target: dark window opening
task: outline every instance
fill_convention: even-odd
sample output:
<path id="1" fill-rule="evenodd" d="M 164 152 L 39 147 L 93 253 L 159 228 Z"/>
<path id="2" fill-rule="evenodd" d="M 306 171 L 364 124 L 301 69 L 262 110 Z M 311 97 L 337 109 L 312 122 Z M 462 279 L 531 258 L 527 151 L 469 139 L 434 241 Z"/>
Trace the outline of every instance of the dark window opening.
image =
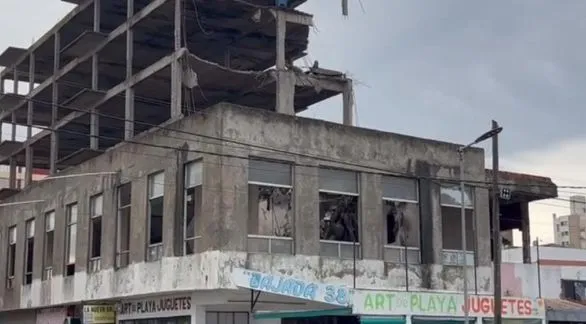
<path id="1" fill-rule="evenodd" d="M 320 192 L 320 240 L 352 242 L 360 242 L 358 227 L 358 197 L 340 194 Z"/>
<path id="2" fill-rule="evenodd" d="M 157 244 L 162 243 L 163 237 L 163 203 L 164 197 L 159 197 L 150 200 L 149 204 L 150 214 L 150 244 Z"/>

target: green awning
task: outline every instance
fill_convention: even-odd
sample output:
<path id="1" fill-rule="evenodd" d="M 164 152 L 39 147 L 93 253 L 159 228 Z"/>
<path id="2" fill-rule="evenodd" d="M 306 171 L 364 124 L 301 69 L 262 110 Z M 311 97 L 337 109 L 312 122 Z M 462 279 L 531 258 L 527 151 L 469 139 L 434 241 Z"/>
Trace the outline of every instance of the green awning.
<path id="1" fill-rule="evenodd" d="M 352 308 L 336 308 L 338 309 L 318 310 L 310 310 L 288 311 L 258 311 L 253 314 L 253 319 L 271 319 L 294 318 L 305 318 L 309 317 L 330 316 L 348 316 L 352 315 Z"/>
<path id="2" fill-rule="evenodd" d="M 403 324 L 407 321 L 406 320 L 404 316 L 395 316 L 391 317 L 379 316 L 361 316 L 360 319 L 361 324 Z"/>

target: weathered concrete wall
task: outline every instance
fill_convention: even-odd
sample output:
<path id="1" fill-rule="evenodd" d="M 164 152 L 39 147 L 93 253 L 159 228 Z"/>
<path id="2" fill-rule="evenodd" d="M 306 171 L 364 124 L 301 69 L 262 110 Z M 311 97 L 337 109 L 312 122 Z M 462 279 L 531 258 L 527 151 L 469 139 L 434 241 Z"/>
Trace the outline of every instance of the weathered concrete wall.
<path id="1" fill-rule="evenodd" d="M 299 265 L 299 272 L 308 271 L 308 277 L 328 281 L 341 279 L 348 283 L 348 274 L 340 275 L 341 269 L 351 269 L 347 261 L 319 258 L 319 234 L 318 167 L 324 165 L 361 171 L 361 217 L 364 260 L 359 261 L 360 283 L 385 282 L 384 287 L 404 287 L 404 267 L 389 266 L 380 260 L 384 241 L 381 223 L 380 176 L 367 172 L 380 170 L 414 176 L 457 178 L 458 172 L 457 145 L 358 128 L 222 104 L 199 115 L 185 118 L 169 126 L 183 131 L 153 130 L 139 136 L 133 141 L 156 144 L 160 147 L 123 143 L 92 160 L 67 170 L 62 174 L 76 174 L 88 172 L 117 171 L 116 175 L 93 176 L 51 180 L 37 183 L 3 202 L 14 202 L 43 199 L 44 203 L 9 206 L 0 208 L 3 238 L 0 242 L 0 251 L 6 251 L 6 233 L 9 226 L 18 224 L 18 235 L 15 289 L 7 290 L 0 284 L 0 301 L 3 309 L 37 306 L 142 293 L 148 293 L 151 289 L 170 290 L 186 287 L 211 289 L 230 286 L 226 269 L 243 264 L 266 271 L 279 271 L 292 264 Z M 246 256 L 248 203 L 247 195 L 248 159 L 252 156 L 295 162 L 295 247 L 297 256 Z M 423 266 L 410 266 L 409 277 L 410 286 L 431 289 L 458 289 L 460 285 L 457 270 L 437 265 L 441 260 L 442 234 L 438 184 L 436 180 L 423 179 L 420 191 Z M 210 252 L 195 257 L 173 258 L 181 254 L 182 231 L 178 225 L 182 210 L 176 199 L 182 177 L 178 173 L 183 163 L 203 157 L 202 237 L 197 250 Z M 164 261 L 145 264 L 147 180 L 148 175 L 161 170 L 166 171 L 164 235 Z M 116 186 L 132 181 L 132 206 L 130 258 L 133 263 L 128 269 L 114 270 L 116 214 Z M 103 272 L 87 275 L 89 226 L 89 197 L 100 192 L 104 195 L 102 262 Z M 76 276 L 63 278 L 65 233 L 65 205 L 77 201 L 79 205 Z M 481 270 L 489 266 L 488 200 L 483 189 L 476 189 L 476 212 L 479 234 L 479 286 L 490 281 L 490 271 Z M 56 210 L 55 245 L 53 264 L 53 280 L 42 283 L 42 242 L 44 214 L 50 210 Z M 21 289 L 24 251 L 24 219 L 37 216 L 34 284 Z M 484 153 L 474 148 L 467 153 L 465 175 L 468 180 L 484 181 Z M 222 137 L 225 141 L 191 135 L 184 132 L 196 132 L 213 137 Z M 6 267 L 0 267 L 0 274 L 5 277 Z M 227 254 L 212 252 L 220 249 Z M 174 151 L 163 147 L 178 147 Z"/>

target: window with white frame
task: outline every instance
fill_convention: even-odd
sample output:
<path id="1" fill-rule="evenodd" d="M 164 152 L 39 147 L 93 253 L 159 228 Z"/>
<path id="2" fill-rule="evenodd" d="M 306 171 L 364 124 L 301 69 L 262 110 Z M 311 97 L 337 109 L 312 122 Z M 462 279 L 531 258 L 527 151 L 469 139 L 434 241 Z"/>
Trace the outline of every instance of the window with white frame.
<path id="1" fill-rule="evenodd" d="M 381 181 L 383 208 L 383 216 L 386 226 L 386 235 L 384 255 L 384 259 L 389 262 L 402 263 L 420 263 L 420 254 L 419 250 L 420 242 L 420 222 L 418 184 L 416 179 L 403 177 L 389 176 L 382 176 Z"/>
<path id="2" fill-rule="evenodd" d="M 45 214 L 45 222 L 44 245 L 43 268 L 43 280 L 47 280 L 52 278 L 53 260 L 54 243 L 55 221 L 55 211 L 50 211 Z"/>
<path id="3" fill-rule="evenodd" d="M 32 284 L 33 274 L 34 249 L 35 220 L 35 219 L 31 219 L 25 222 L 25 235 L 26 233 L 25 242 L 25 253 L 24 276 L 24 280 L 23 284 L 28 285 Z"/>
<path id="4" fill-rule="evenodd" d="M 117 222 L 116 245 L 116 267 L 120 268 L 128 266 L 129 262 L 130 236 L 131 201 L 131 190 L 132 186 L 131 183 L 126 183 L 121 185 L 117 189 Z"/>
<path id="5" fill-rule="evenodd" d="M 147 251 L 147 261 L 155 261 L 161 259 L 162 255 L 163 231 L 164 198 L 165 177 L 163 172 L 160 172 L 149 175 L 148 180 L 148 211 L 149 245 Z"/>
<path id="6" fill-rule="evenodd" d="M 89 271 L 94 272 L 99 271 L 101 264 L 101 256 L 102 234 L 102 226 L 103 204 L 103 198 L 102 194 L 98 194 L 90 197 L 90 226 L 89 265 Z"/>
<path id="7" fill-rule="evenodd" d="M 248 187 L 249 208 L 248 225 L 248 251 L 255 252 L 291 254 L 293 250 L 292 232 L 293 228 L 293 219 L 292 196 L 293 192 L 292 179 L 292 164 L 252 159 L 249 162 Z"/>
<path id="8" fill-rule="evenodd" d="M 208 324 L 249 324 L 250 317 L 248 312 L 232 312 L 228 311 L 224 312 L 220 312 L 208 311 L 206 314 L 206 318 L 205 323 Z"/>
<path id="9" fill-rule="evenodd" d="M 7 278 L 6 287 L 11 290 L 14 286 L 15 268 L 16 247 L 17 237 L 17 226 L 11 226 L 8 231 L 8 235 L 7 264 Z"/>
<path id="10" fill-rule="evenodd" d="M 359 245 L 360 240 L 359 231 L 358 203 L 359 199 L 358 173 L 356 172 L 326 168 L 320 168 L 319 172 L 320 230 L 320 255 L 342 258 L 350 258 L 359 257 L 360 250 Z"/>
<path id="11" fill-rule="evenodd" d="M 440 188 L 440 198 L 442 218 L 443 264 L 448 265 L 464 265 L 462 264 L 474 265 L 475 261 L 474 254 L 476 247 L 476 239 L 474 221 L 474 202 L 473 187 L 469 186 L 465 186 L 464 195 L 464 200 L 462 200 L 460 187 L 460 183 L 443 183 Z M 461 210 L 462 204 L 465 208 L 465 215 L 466 225 L 465 229 L 466 235 L 466 252 L 465 257 L 462 252 L 461 217 Z"/>
<path id="12" fill-rule="evenodd" d="M 196 248 L 197 238 L 201 237 L 202 231 L 200 224 L 201 219 L 202 197 L 202 161 L 194 161 L 185 165 L 184 190 L 184 207 L 183 226 L 184 230 L 183 251 L 187 255 L 196 253 Z"/>
<path id="13" fill-rule="evenodd" d="M 77 202 L 66 206 L 66 238 L 65 271 L 65 276 L 71 276 L 75 274 L 76 252 L 77 242 L 76 238 L 77 234 L 77 227 L 78 207 Z"/>

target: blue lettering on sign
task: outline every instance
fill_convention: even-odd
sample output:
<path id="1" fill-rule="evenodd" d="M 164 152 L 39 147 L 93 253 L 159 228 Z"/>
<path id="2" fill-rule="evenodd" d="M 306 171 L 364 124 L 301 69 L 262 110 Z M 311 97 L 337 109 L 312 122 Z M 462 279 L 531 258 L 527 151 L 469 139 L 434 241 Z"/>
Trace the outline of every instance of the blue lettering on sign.
<path id="1" fill-rule="evenodd" d="M 265 275 L 258 273 L 251 273 L 249 283 L 251 289 L 264 291 L 306 299 L 315 300 L 317 294 L 318 286 L 313 283 L 307 283 L 303 281 L 295 279 L 269 275 Z"/>
<path id="2" fill-rule="evenodd" d="M 333 304 L 346 305 L 349 303 L 349 296 L 348 289 L 343 287 L 339 287 L 331 285 L 327 285 L 325 289 L 325 293 L 324 300 L 325 302 Z"/>

